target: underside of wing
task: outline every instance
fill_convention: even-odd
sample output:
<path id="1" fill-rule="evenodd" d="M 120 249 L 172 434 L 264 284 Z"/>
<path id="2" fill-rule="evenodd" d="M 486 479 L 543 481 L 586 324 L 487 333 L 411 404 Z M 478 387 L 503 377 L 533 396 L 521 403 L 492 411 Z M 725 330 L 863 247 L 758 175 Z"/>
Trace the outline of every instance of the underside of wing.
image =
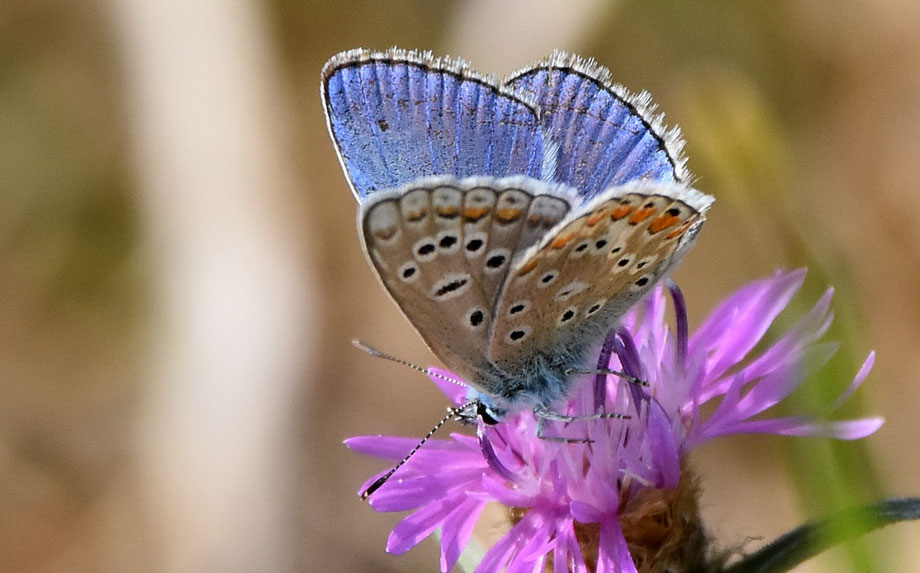
<path id="1" fill-rule="evenodd" d="M 509 89 L 500 87 L 494 79 L 478 74 L 460 60 L 433 57 L 430 53 L 409 52 L 393 48 L 386 52 L 352 50 L 333 57 L 322 71 L 322 93 L 329 128 L 342 164 L 356 197 L 360 199 L 376 191 L 397 188 L 426 176 L 447 175 L 456 177 L 524 175 L 539 178 L 543 167 L 544 155 L 542 135 L 536 110 L 533 105 Z"/>
<path id="2" fill-rule="evenodd" d="M 359 228 L 371 263 L 384 286 L 435 354 L 449 367 L 475 386 L 479 380 L 489 378 L 494 369 L 488 360 L 488 334 L 492 328 L 495 301 L 516 258 L 562 221 L 577 200 L 573 192 L 524 177 L 498 179 L 489 177 L 464 178 L 439 177 L 423 179 L 396 190 L 384 191 L 362 204 L 359 214 Z"/>
<path id="3" fill-rule="evenodd" d="M 712 198 L 691 188 L 673 183 L 634 182 L 606 190 L 573 212 L 520 258 L 512 269 L 498 300 L 488 354 L 494 364 L 504 372 L 529 371 L 534 361 L 578 367 L 585 353 L 597 343 L 613 325 L 676 264 L 692 244 L 704 220 Z"/>
<path id="4" fill-rule="evenodd" d="M 662 124 L 662 116 L 654 114 L 655 108 L 648 93 L 632 94 L 622 86 L 611 82 L 609 71 L 592 61 L 558 51 L 533 66 L 514 73 L 505 80 L 505 85 L 537 103 L 546 137 L 558 148 L 554 180 L 578 188 L 588 199 L 610 187 L 637 180 L 686 182 L 689 177 L 681 154 L 683 145 L 678 128 L 667 130 Z"/>

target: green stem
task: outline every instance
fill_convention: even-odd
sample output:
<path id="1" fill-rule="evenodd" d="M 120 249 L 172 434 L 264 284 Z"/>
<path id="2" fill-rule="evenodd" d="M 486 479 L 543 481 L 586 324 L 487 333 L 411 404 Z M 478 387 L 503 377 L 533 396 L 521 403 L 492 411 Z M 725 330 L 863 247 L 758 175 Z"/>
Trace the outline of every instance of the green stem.
<path id="1" fill-rule="evenodd" d="M 845 541 L 858 537 L 881 527 L 898 522 L 920 518 L 920 498 L 894 498 L 860 508 L 850 510 L 818 522 L 804 525 L 780 537 L 768 545 L 723 570 L 723 573 L 775 573 L 784 572 L 829 548 Z"/>

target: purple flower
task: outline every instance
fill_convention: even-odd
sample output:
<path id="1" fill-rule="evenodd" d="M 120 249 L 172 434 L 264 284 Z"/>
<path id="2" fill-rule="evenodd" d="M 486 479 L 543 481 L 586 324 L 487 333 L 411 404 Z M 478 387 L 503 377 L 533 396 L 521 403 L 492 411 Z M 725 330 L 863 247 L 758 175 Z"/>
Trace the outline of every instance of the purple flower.
<path id="1" fill-rule="evenodd" d="M 626 317 L 601 348 L 598 369 L 611 368 L 648 383 L 647 387 L 612 375 L 586 376 L 567 403 L 556 405 L 560 413 L 582 416 L 602 412 L 628 413 L 629 419 L 601 419 L 546 423 L 541 434 L 570 441 L 537 438 L 537 419 L 526 411 L 496 426 L 478 425 L 478 438 L 454 433 L 449 440 L 431 440 L 369 499 L 376 511 L 413 511 L 392 530 L 386 550 L 402 554 L 440 527 L 442 572 L 455 566 L 486 503 L 497 502 L 510 509 L 512 528 L 484 556 L 477 571 L 566 571 L 624 572 L 659 569 L 679 563 L 682 571 L 703 567 L 710 557 L 697 506 L 699 486 L 685 463 L 690 450 L 711 439 L 731 434 L 758 433 L 855 439 L 870 435 L 883 424 L 880 418 L 832 422 L 822 420 L 854 392 L 869 373 L 875 356 L 871 353 L 846 391 L 822 415 L 771 417 L 761 415 L 791 394 L 815 368 L 827 363 L 837 346 L 820 340 L 832 321 L 830 289 L 806 316 L 757 356 L 750 353 L 804 281 L 804 269 L 755 282 L 734 293 L 714 311 L 693 336 L 688 336 L 685 303 L 676 287 L 671 289 L 677 316 L 675 332 L 665 323 L 666 293 L 661 286 Z M 345 442 L 351 449 L 395 462 L 418 442 L 414 438 L 363 436 Z M 432 377 L 455 404 L 466 401 L 466 389 Z"/>

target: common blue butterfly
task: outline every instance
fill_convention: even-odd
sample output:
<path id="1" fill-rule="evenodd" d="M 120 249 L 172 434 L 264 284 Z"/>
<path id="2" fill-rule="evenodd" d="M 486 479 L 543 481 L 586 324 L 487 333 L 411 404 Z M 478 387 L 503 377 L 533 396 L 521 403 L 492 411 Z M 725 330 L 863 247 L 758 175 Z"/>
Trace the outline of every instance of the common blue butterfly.
<path id="1" fill-rule="evenodd" d="M 542 410 L 569 392 L 571 370 L 583 368 L 589 353 L 624 313 L 670 271 L 692 245 L 713 199 L 689 186 L 678 129 L 664 130 L 647 93 L 635 95 L 610 81 L 608 71 L 592 62 L 559 51 L 501 81 L 474 71 L 463 61 L 395 49 L 384 52 L 351 50 L 332 57 L 322 72 L 322 92 L 329 130 L 358 205 L 358 226 L 365 252 L 380 281 L 437 357 L 478 392 L 467 415 L 497 422 L 522 409 Z"/>

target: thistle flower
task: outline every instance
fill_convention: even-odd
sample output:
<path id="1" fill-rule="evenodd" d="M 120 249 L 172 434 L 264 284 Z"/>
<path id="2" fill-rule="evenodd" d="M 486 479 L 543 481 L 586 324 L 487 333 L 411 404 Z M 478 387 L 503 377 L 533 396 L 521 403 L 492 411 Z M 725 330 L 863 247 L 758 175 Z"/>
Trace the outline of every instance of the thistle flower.
<path id="1" fill-rule="evenodd" d="M 872 367 L 874 356 L 871 352 L 848 388 L 822 415 L 769 417 L 761 415 L 787 397 L 805 381 L 809 372 L 827 362 L 837 347 L 820 340 L 832 321 L 829 289 L 809 313 L 756 357 L 750 354 L 802 284 L 806 273 L 801 269 L 750 283 L 726 299 L 691 337 L 688 333 L 686 311 L 680 291 L 670 286 L 676 312 L 675 332 L 665 323 L 666 289 L 659 287 L 612 332 L 599 352 L 598 370 L 613 369 L 648 384 L 643 385 L 612 375 L 596 375 L 593 384 L 585 379 L 558 412 L 578 416 L 602 412 L 628 413 L 629 419 L 603 419 L 548 423 L 537 438 L 538 424 L 532 412 L 524 412 L 496 426 L 479 425 L 477 438 L 454 433 L 449 440 L 431 440 L 369 500 L 376 511 L 412 511 L 391 532 L 386 550 L 400 555 L 441 528 L 441 571 L 452 568 L 471 537 L 474 525 L 488 502 L 507 506 L 513 527 L 485 555 L 476 571 L 601 571 L 699 571 L 717 568 L 719 559 L 711 554 L 699 515 L 697 481 L 686 463 L 689 452 L 708 440 L 732 434 L 753 433 L 856 439 L 872 434 L 883 422 L 878 418 L 831 422 L 822 421 L 860 386 Z M 418 441 L 413 438 L 362 436 L 345 441 L 352 450 L 393 461 L 399 460 Z M 431 377 L 452 401 L 459 405 L 467 400 L 464 388 Z"/>

